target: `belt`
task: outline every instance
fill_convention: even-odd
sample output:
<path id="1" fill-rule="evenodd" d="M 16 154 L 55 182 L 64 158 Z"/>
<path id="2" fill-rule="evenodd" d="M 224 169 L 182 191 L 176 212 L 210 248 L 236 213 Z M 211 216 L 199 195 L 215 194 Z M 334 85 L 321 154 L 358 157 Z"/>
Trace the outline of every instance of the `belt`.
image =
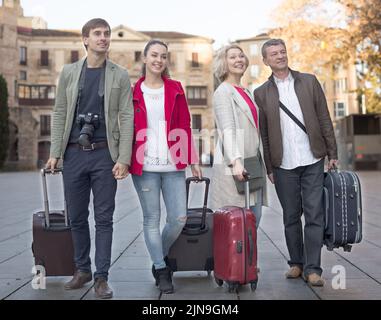
<path id="1" fill-rule="evenodd" d="M 108 145 L 107 141 L 103 141 L 99 142 L 93 143 L 89 146 L 83 146 L 78 143 L 70 143 L 69 142 L 68 147 L 75 147 L 80 149 L 84 151 L 92 151 L 94 150 L 108 147 Z"/>

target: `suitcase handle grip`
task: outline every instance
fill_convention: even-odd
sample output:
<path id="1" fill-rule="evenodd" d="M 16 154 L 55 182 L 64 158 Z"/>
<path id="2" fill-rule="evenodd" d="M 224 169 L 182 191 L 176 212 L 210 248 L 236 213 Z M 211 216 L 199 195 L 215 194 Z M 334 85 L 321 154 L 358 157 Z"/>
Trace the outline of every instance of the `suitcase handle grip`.
<path id="1" fill-rule="evenodd" d="M 197 183 L 201 182 L 205 182 L 204 200 L 203 204 L 201 225 L 200 226 L 199 231 L 206 229 L 205 227 L 206 223 L 207 205 L 209 191 L 210 179 L 206 177 L 202 177 L 201 179 L 194 177 L 190 177 L 186 179 L 186 202 L 187 212 L 189 208 L 189 191 L 191 182 L 195 182 Z"/>
<path id="2" fill-rule="evenodd" d="M 63 174 L 63 169 L 61 168 L 54 168 L 53 170 L 44 168 L 45 169 L 41 169 L 41 173 L 43 190 L 44 206 L 45 218 L 45 222 L 46 228 L 50 229 L 49 206 L 48 193 L 47 189 L 46 174 L 52 174 L 59 173 Z M 64 206 L 65 222 L 65 226 L 68 227 L 69 225 L 67 209 L 67 205 L 65 197 L 64 198 Z M 63 180 L 63 175 L 62 178 Z M 64 182 L 63 185 L 64 187 Z"/>
<path id="3" fill-rule="evenodd" d="M 339 172 L 338 168 L 336 164 L 333 164 L 332 168 L 327 171 L 331 172 Z"/>
<path id="4" fill-rule="evenodd" d="M 46 175 L 46 174 L 50 174 L 61 173 L 63 172 L 63 168 L 54 168 L 53 170 L 45 168 L 40 170 L 42 171 L 42 173 Z"/>

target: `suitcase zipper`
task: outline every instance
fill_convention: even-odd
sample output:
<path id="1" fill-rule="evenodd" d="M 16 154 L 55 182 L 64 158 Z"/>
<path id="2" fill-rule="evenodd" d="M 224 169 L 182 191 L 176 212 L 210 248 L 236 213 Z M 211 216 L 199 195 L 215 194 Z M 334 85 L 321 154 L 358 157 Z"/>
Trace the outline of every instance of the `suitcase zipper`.
<path id="1" fill-rule="evenodd" d="M 355 243 L 358 243 L 361 238 L 361 235 L 362 231 L 360 219 L 361 215 L 361 204 L 360 189 L 357 175 L 352 172 L 350 172 L 354 182 L 354 188 L 356 193 L 357 203 L 357 224 L 358 230 L 356 233 Z"/>
<path id="2" fill-rule="evenodd" d="M 246 226 L 246 218 L 245 209 L 242 209 L 243 219 L 243 232 L 244 242 L 243 240 L 244 247 L 242 251 L 244 255 L 244 283 L 247 283 L 247 255 L 246 251 L 247 247 L 247 241 Z"/>

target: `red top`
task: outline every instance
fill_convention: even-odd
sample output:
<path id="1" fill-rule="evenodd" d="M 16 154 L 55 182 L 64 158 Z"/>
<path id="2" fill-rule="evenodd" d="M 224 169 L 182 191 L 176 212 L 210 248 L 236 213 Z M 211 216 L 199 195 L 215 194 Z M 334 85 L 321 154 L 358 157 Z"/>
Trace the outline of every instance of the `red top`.
<path id="1" fill-rule="evenodd" d="M 240 87 L 234 86 L 236 89 L 244 99 L 248 105 L 252 113 L 256 127 L 258 128 L 258 116 L 256 107 L 254 104 L 252 100 L 244 90 Z"/>
<path id="2" fill-rule="evenodd" d="M 167 132 L 167 141 L 169 150 L 178 170 L 185 169 L 188 164 L 195 164 L 199 162 L 198 155 L 194 143 L 191 128 L 191 121 L 190 114 L 184 91 L 180 82 L 167 78 L 163 77 L 164 85 L 164 100 L 165 116 Z M 134 118 L 134 142 L 132 150 L 130 173 L 137 175 L 142 175 L 143 169 L 145 144 L 146 140 L 147 120 L 146 107 L 144 101 L 143 93 L 141 89 L 141 84 L 146 78 L 142 77 L 137 82 L 133 90 Z"/>

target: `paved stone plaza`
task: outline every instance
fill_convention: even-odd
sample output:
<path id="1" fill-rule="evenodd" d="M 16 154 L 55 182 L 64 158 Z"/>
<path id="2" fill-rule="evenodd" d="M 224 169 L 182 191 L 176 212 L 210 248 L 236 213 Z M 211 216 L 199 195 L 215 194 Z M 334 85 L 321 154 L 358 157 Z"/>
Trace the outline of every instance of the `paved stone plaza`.
<path id="1" fill-rule="evenodd" d="M 326 280 L 326 285 L 322 288 L 310 288 L 302 279 L 286 280 L 284 274 L 288 267 L 287 262 L 288 256 L 284 238 L 281 210 L 273 186 L 270 186 L 270 206 L 264 210 L 258 237 L 258 265 L 260 269 L 258 287 L 255 293 L 251 292 L 249 286 L 242 286 L 238 293 L 228 293 L 226 287 L 217 287 L 212 276 L 208 276 L 206 272 L 178 272 L 174 274 L 175 293 L 171 295 L 161 295 L 155 286 L 151 272 L 151 263 L 145 245 L 142 230 L 142 216 L 136 193 L 130 177 L 124 181 L 120 182 L 117 195 L 117 207 L 114 218 L 114 236 L 110 284 L 114 291 L 114 299 L 169 300 L 255 300 L 259 299 L 274 300 L 292 299 L 296 300 L 337 299 L 381 299 L 381 172 L 358 172 L 362 183 L 363 201 L 363 241 L 354 247 L 350 254 L 341 249 L 329 253 L 324 247 L 322 256 L 323 276 Z M 81 290 L 69 291 L 63 290 L 63 283 L 70 278 L 64 277 L 51 277 L 47 278 L 45 291 L 32 289 L 32 278 L 33 257 L 31 252 L 32 232 L 32 214 L 43 208 L 40 176 L 38 171 L 19 173 L 0 173 L 0 299 L 18 300 L 22 299 L 53 300 L 67 300 L 94 299 L 91 283 Z M 50 178 L 51 209 L 62 209 L 62 189 L 59 176 Z M 193 206 L 200 206 L 200 186 L 195 186 L 192 190 L 190 198 Z M 92 236 L 94 236 L 94 220 L 90 217 Z M 207 177 L 209 169 L 203 169 Z"/>

